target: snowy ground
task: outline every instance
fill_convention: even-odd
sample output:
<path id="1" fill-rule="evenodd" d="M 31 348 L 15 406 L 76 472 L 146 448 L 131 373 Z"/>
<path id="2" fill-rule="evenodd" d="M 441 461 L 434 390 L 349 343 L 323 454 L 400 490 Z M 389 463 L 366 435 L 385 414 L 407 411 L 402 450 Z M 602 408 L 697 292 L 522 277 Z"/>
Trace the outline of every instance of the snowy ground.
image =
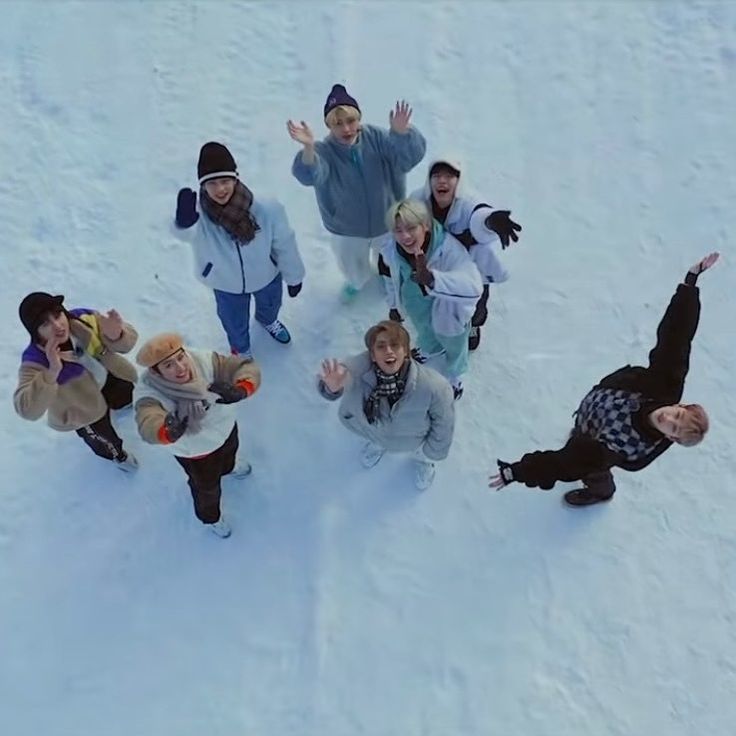
<path id="1" fill-rule="evenodd" d="M 6 397 L 0 427 L 4 476 L 0 499 L 0 732 L 12 736 L 356 736 L 731 736 L 736 718 L 736 583 L 734 256 L 729 244 L 736 226 L 736 4 L 693 2 L 433 2 L 415 3 L 35 2 L 1 3 L 0 246 L 4 277 L 0 306 L 7 322 L 0 358 L 0 384 Z M 493 315 L 460 404 L 456 442 L 431 491 L 417 494 L 406 461 L 390 458 L 369 473 L 356 466 L 357 445 L 312 387 L 320 357 L 358 351 L 364 328 L 385 314 L 377 285 L 350 310 L 337 307 L 338 277 L 311 194 L 291 178 L 286 118 L 308 119 L 318 131 L 325 94 L 336 81 L 345 81 L 370 122 L 384 124 L 394 99 L 409 98 L 432 154 L 450 147 L 467 159 L 474 184 L 496 205 L 509 205 L 524 227 L 522 244 L 503 254 L 513 279 L 493 294 Z M 24 333 L 15 315 L 21 296 L 35 288 L 64 293 L 72 305 L 116 307 L 146 335 L 174 327 L 195 344 L 225 350 L 211 295 L 191 278 L 188 252 L 167 231 L 178 187 L 193 184 L 198 146 L 213 137 L 230 145 L 249 186 L 281 197 L 297 230 L 309 273 L 304 291 L 282 313 L 295 338 L 286 350 L 253 328 L 265 379 L 261 393 L 241 408 L 241 433 L 256 470 L 247 482 L 226 484 L 224 506 L 235 532 L 225 543 L 205 534 L 193 517 L 181 472 L 168 455 L 140 442 L 129 414 L 118 425 L 144 466 L 136 478 L 123 477 L 71 438 L 16 418 L 10 404 Z M 615 502 L 583 511 L 563 508 L 559 490 L 546 494 L 515 487 L 494 495 L 485 486 L 497 456 L 513 460 L 529 449 L 561 443 L 579 398 L 605 371 L 646 358 L 660 314 L 687 266 L 713 248 L 724 258 L 702 281 L 703 313 L 685 396 L 712 410 L 712 434 L 700 449 L 674 450 L 641 474 L 619 475 Z M 409 179 L 417 186 L 427 170 L 422 164 Z"/>

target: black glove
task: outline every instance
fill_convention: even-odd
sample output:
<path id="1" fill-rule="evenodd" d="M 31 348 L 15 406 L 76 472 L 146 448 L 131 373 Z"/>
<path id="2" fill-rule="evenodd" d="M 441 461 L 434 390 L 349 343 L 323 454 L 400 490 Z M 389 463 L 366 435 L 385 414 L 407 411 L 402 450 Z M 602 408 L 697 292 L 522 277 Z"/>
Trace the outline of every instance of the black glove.
<path id="1" fill-rule="evenodd" d="M 392 321 L 399 322 L 399 323 L 403 322 L 403 318 L 398 310 L 394 308 L 389 310 L 389 319 Z"/>
<path id="2" fill-rule="evenodd" d="M 171 412 L 166 415 L 164 423 L 165 432 L 170 442 L 174 443 L 183 436 L 187 428 L 188 422 L 188 417 L 180 419 L 176 413 Z"/>
<path id="3" fill-rule="evenodd" d="M 176 219 L 175 219 L 177 227 L 184 229 L 191 227 L 198 221 L 199 215 L 196 210 L 196 205 L 197 195 L 191 188 L 184 188 L 179 191 L 177 199 Z"/>
<path id="4" fill-rule="evenodd" d="M 248 397 L 247 391 L 239 386 L 219 381 L 211 384 L 207 389 L 221 397 L 214 402 L 221 404 L 229 404 L 236 403 Z"/>
<path id="5" fill-rule="evenodd" d="M 507 485 L 515 481 L 513 472 L 512 465 L 503 461 L 499 459 L 497 461 L 498 468 L 505 485 Z"/>
<path id="6" fill-rule="evenodd" d="M 514 221 L 510 219 L 510 211 L 506 210 L 496 210 L 489 215 L 485 221 L 486 227 L 498 234 L 502 244 L 502 250 L 510 245 L 510 241 L 517 242 L 519 238 L 515 231 L 521 231 L 522 227 Z"/>
<path id="7" fill-rule="evenodd" d="M 299 294 L 302 289 L 302 283 L 292 285 L 287 285 L 287 289 L 289 297 L 294 298 Z"/>

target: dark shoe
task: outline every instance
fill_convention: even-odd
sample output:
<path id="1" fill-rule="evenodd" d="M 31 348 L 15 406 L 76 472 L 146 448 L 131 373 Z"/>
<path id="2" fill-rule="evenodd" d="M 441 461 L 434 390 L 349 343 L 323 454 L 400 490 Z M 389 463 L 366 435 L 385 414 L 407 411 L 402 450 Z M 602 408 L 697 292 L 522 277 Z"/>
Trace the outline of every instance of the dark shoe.
<path id="1" fill-rule="evenodd" d="M 462 396 L 464 392 L 464 389 L 461 382 L 458 382 L 452 385 L 453 391 L 453 395 L 454 401 L 459 400 Z"/>
<path id="2" fill-rule="evenodd" d="M 469 335 L 469 351 L 473 351 L 477 349 L 479 345 L 481 337 L 481 330 L 479 326 L 472 326 Z"/>
<path id="3" fill-rule="evenodd" d="M 603 497 L 592 494 L 587 488 L 582 488 L 569 491 L 564 494 L 564 500 L 568 505 L 575 506 L 587 506 L 611 500 L 612 496 Z"/>

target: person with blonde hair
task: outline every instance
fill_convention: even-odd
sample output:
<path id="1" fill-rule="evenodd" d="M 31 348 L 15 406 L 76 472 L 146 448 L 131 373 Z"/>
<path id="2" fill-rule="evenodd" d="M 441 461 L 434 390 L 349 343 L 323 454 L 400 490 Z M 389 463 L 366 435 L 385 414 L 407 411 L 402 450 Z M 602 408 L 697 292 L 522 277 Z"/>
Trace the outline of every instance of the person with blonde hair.
<path id="1" fill-rule="evenodd" d="M 413 109 L 405 102 L 397 102 L 389 116 L 390 130 L 363 123 L 359 105 L 342 84 L 335 84 L 329 94 L 323 109 L 325 123 L 330 132 L 326 139 L 318 142 L 307 123 L 298 124 L 290 120 L 287 125 L 291 138 L 302 144 L 303 148 L 295 157 L 291 172 L 302 185 L 314 187 L 322 222 L 329 233 L 331 245 L 346 283 L 343 288 L 342 299 L 345 303 L 352 301 L 371 277 L 370 251 L 379 251 L 386 234 L 384 215 L 388 207 L 406 195 L 406 174 L 420 162 L 426 152 L 426 142 L 421 133 L 410 124 Z"/>
<path id="2" fill-rule="evenodd" d="M 497 460 L 499 472 L 490 478 L 490 487 L 499 490 L 514 481 L 549 491 L 557 481 L 582 480 L 582 488 L 566 492 L 563 499 L 571 506 L 585 506 L 610 500 L 615 493 L 615 484 L 610 469 L 616 467 L 635 472 L 647 466 L 674 444 L 691 447 L 702 441 L 709 428 L 708 415 L 700 404 L 681 404 L 685 379 L 688 372 L 691 346 L 699 322 L 700 304 L 697 277 L 718 261 L 719 253 L 711 253 L 690 268 L 683 283 L 679 284 L 658 327 L 656 344 L 650 353 L 648 367 L 626 365 L 603 379 L 586 394 L 576 412 L 574 427 L 565 446 L 559 450 L 527 453 L 515 464 Z"/>
<path id="3" fill-rule="evenodd" d="M 455 400 L 463 394 L 462 377 L 467 369 L 471 319 L 483 288 L 480 273 L 462 244 L 433 219 L 426 205 L 418 200 L 404 199 L 390 208 L 386 217 L 386 223 L 392 235 L 382 250 L 379 259 L 379 273 L 385 278 L 390 319 L 402 321 L 402 311 L 406 313 L 417 332 L 417 347 L 413 354 L 417 362 L 424 363 L 431 357 L 444 354 L 446 359 L 446 374 L 453 387 Z"/>
<path id="4" fill-rule="evenodd" d="M 377 464 L 386 452 L 413 453 L 416 488 L 423 491 L 430 486 L 435 476 L 435 462 L 447 458 L 454 432 L 454 407 L 451 389 L 446 380 L 435 371 L 412 361 L 409 333 L 401 325 L 388 319 L 370 327 L 364 337 L 366 351 L 340 362 L 335 359 L 324 360 L 318 387 L 322 397 L 332 401 L 341 398 L 338 417 L 345 427 L 365 440 L 361 455 L 362 466 L 369 468 Z"/>
<path id="5" fill-rule="evenodd" d="M 148 340 L 137 353 L 136 362 L 145 369 L 134 393 L 136 420 L 139 433 L 146 442 L 163 447 L 171 453 L 187 474 L 196 517 L 220 538 L 230 537 L 230 527 L 220 514 L 221 477 L 231 474 L 235 477 L 244 477 L 251 472 L 250 462 L 237 459 L 239 439 L 233 404 L 250 397 L 260 386 L 260 370 L 254 361 L 238 356 L 225 356 L 215 352 L 185 347 L 181 336 L 175 333 L 163 333 Z"/>

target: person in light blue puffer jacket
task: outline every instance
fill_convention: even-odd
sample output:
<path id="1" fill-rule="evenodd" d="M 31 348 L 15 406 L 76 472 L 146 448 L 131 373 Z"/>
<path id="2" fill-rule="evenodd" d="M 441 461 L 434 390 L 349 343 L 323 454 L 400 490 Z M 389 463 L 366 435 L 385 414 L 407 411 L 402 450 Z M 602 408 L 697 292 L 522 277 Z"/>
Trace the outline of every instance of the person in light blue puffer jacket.
<path id="1" fill-rule="evenodd" d="M 385 213 L 391 205 L 406 197 L 406 174 L 422 160 L 426 150 L 426 142 L 421 133 L 410 125 L 412 111 L 406 102 L 398 102 L 390 114 L 390 131 L 362 123 L 359 105 L 342 85 L 334 85 L 324 106 L 324 117 L 331 134 L 323 141 L 317 142 L 307 123 L 288 122 L 289 135 L 304 146 L 293 161 L 292 173 L 301 184 L 314 187 L 322 222 L 331 235 L 331 244 L 346 282 L 343 292 L 343 301 L 351 301 L 371 276 L 370 249 L 379 250 L 386 236 Z"/>
<path id="2" fill-rule="evenodd" d="M 192 244 L 196 278 L 214 291 L 218 315 L 229 340 L 232 353 L 251 360 L 249 323 L 251 295 L 255 302 L 255 318 L 276 341 L 286 345 L 292 338 L 278 317 L 282 302 L 283 281 L 287 284 L 289 297 L 296 297 L 301 289 L 305 271 L 284 207 L 275 199 L 255 197 L 238 176 L 235 160 L 225 145 L 211 141 L 202 147 L 198 163 L 198 175 L 200 187 L 198 212 L 196 193 L 187 187 L 178 193 L 174 234 Z"/>

